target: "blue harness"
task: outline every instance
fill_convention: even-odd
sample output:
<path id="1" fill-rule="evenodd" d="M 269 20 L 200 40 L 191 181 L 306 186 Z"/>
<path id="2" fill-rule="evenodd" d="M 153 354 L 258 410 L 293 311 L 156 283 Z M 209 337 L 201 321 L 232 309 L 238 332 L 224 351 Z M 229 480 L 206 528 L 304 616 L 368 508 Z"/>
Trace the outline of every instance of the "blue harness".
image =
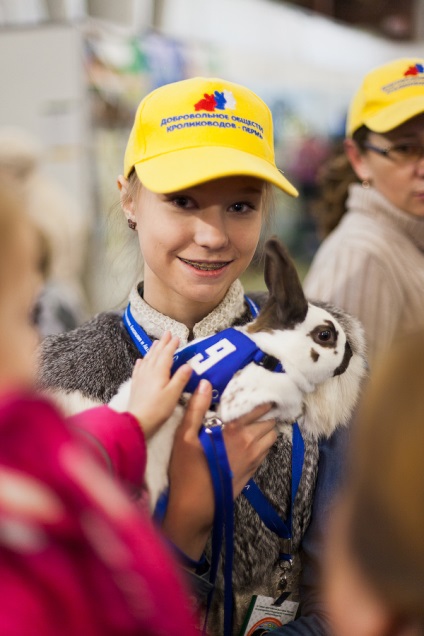
<path id="1" fill-rule="evenodd" d="M 193 369 L 192 375 L 185 388 L 186 392 L 193 393 L 201 379 L 206 379 L 212 384 L 213 394 L 212 403 L 219 403 L 223 392 L 235 373 L 252 362 L 276 372 L 283 372 L 283 368 L 278 359 L 265 353 L 245 334 L 233 328 L 228 328 L 216 334 L 184 347 L 175 354 L 171 374 L 187 362 Z"/>
<path id="2" fill-rule="evenodd" d="M 218 403 L 226 386 L 236 372 L 252 362 L 276 372 L 283 373 L 284 369 L 278 359 L 263 352 L 248 336 L 232 327 L 209 337 L 183 347 L 175 353 L 171 374 L 187 362 L 193 369 L 192 375 L 185 388 L 186 392 L 193 393 L 202 378 L 209 380 L 213 387 L 213 403 Z M 217 425 L 205 423 L 199 435 L 210 469 L 214 489 L 215 505 L 215 514 L 212 538 L 212 550 L 210 574 L 211 583 L 215 583 L 224 536 L 225 537 L 224 592 L 224 636 L 229 636 L 232 632 L 232 582 L 234 505 L 232 491 L 232 476 L 226 453 L 222 431 L 223 425 Z M 285 522 L 278 514 L 252 479 L 247 483 L 242 492 L 267 527 L 281 539 L 280 560 L 291 564 L 292 560 L 291 549 L 293 508 L 303 469 L 304 453 L 304 444 L 298 424 L 294 421 L 292 443 L 292 476 L 290 509 Z M 123 316 L 124 325 L 143 358 L 152 345 L 151 339 L 135 320 L 128 305 Z M 154 517 L 160 520 L 165 514 L 168 497 L 167 491 L 159 498 Z M 250 298 L 244 296 L 254 318 L 260 311 Z M 212 598 L 212 592 L 208 599 L 207 613 L 210 606 Z M 207 616 L 206 612 L 205 631 Z"/>

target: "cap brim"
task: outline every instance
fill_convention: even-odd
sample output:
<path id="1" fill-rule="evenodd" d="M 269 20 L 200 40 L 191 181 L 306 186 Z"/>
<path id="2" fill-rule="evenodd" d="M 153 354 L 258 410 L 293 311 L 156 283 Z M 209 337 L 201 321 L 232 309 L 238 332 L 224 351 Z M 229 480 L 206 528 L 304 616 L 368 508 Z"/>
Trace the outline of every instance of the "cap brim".
<path id="1" fill-rule="evenodd" d="M 212 180 L 225 177 L 240 175 L 250 176 L 270 182 L 291 196 L 298 197 L 298 191 L 275 166 L 263 159 L 254 155 L 228 147 L 209 146 L 209 147 L 188 148 L 158 156 L 135 164 L 135 169 L 140 180 L 149 190 L 158 193 L 174 192 Z"/>
<path id="2" fill-rule="evenodd" d="M 365 118 L 363 123 L 371 130 L 378 133 L 383 132 L 387 132 L 399 126 L 410 119 L 424 112 L 424 95 L 420 96 L 412 97 L 410 99 L 401 101 L 388 106 L 376 114 Z"/>

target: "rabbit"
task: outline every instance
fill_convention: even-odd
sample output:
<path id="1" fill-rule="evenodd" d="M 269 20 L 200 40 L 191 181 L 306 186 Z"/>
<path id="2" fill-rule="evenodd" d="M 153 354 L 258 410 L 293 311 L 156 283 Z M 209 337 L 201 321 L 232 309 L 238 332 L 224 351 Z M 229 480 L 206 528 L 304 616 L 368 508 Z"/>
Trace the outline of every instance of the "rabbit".
<path id="1" fill-rule="evenodd" d="M 283 244 L 275 237 L 266 242 L 264 275 L 269 294 L 257 318 L 246 325 L 233 328 L 250 338 L 264 353 L 277 359 L 282 365 L 284 372 L 276 372 L 252 362 L 235 372 L 223 392 L 215 412 L 211 411 L 207 416 L 217 416 L 224 422 L 239 417 L 261 403 L 270 402 L 274 406 L 264 417 L 275 417 L 279 434 L 276 442 L 253 478 L 282 518 L 286 518 L 290 497 L 292 423 L 297 419 L 305 444 L 304 468 L 293 512 L 293 545 L 296 552 L 309 522 L 318 463 L 318 440 L 331 435 L 337 426 L 345 425 L 351 417 L 367 369 L 363 331 L 359 321 L 329 304 L 310 302 L 305 298 L 295 266 Z M 234 557 L 233 580 L 234 608 L 234 633 L 238 633 L 252 594 L 275 595 L 281 574 L 278 566 L 280 549 L 279 540 L 263 523 L 244 497 L 238 496 L 234 509 Z M 166 423 L 148 443 L 146 482 L 150 492 L 150 502 L 153 510 L 161 493 L 167 487 L 167 470 L 175 431 L 182 418 L 184 406 L 180 404 Z M 221 571 L 216 582 L 208 629 L 212 636 L 222 634 L 223 577 Z M 124 411 L 128 402 L 130 382 L 126 381 L 108 405 L 116 410 Z M 295 558 L 289 586 L 295 588 L 299 568 L 299 560 Z"/>

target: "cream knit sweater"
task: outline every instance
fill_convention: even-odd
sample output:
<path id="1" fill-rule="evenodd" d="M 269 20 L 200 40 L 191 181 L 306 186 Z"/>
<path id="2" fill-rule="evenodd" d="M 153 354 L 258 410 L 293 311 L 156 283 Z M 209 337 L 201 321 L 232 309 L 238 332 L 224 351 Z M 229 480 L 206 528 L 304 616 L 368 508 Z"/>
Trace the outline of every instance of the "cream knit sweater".
<path id="1" fill-rule="evenodd" d="M 395 207 L 373 188 L 364 189 L 357 183 L 350 187 L 346 213 L 337 227 L 320 246 L 304 282 L 305 291 L 308 297 L 331 302 L 359 318 L 364 325 L 368 346 L 368 356 L 370 364 L 399 336 L 424 326 L 424 219 L 410 215 Z"/>

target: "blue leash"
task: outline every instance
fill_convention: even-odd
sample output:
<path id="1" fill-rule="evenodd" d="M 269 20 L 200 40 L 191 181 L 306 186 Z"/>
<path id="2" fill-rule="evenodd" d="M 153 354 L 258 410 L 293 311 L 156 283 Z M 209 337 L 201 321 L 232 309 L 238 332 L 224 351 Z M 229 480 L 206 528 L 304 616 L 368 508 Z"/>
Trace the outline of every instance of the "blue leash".
<path id="1" fill-rule="evenodd" d="M 222 548 L 223 537 L 225 541 L 224 586 L 224 636 L 230 636 L 232 632 L 232 616 L 233 610 L 232 603 L 233 538 L 234 530 L 234 506 L 232 480 L 232 473 L 229 465 L 222 431 L 224 426 L 216 417 L 216 424 L 205 424 L 200 433 L 200 441 L 205 452 L 211 474 L 213 484 L 215 501 L 215 513 L 212 534 L 212 548 L 211 559 L 210 582 L 215 585 Z M 209 610 L 213 595 L 211 591 L 208 599 L 205 618 L 204 629 L 205 634 Z"/>
<path id="2" fill-rule="evenodd" d="M 290 550 L 287 552 L 280 552 L 280 560 L 290 561 L 292 557 L 291 550 L 293 509 L 302 474 L 304 458 L 304 443 L 297 421 L 292 426 L 292 443 L 291 498 L 289 511 L 286 521 L 281 518 L 266 498 L 253 479 L 249 480 L 242 492 L 259 516 L 268 529 L 274 533 L 281 539 L 287 540 Z"/>

